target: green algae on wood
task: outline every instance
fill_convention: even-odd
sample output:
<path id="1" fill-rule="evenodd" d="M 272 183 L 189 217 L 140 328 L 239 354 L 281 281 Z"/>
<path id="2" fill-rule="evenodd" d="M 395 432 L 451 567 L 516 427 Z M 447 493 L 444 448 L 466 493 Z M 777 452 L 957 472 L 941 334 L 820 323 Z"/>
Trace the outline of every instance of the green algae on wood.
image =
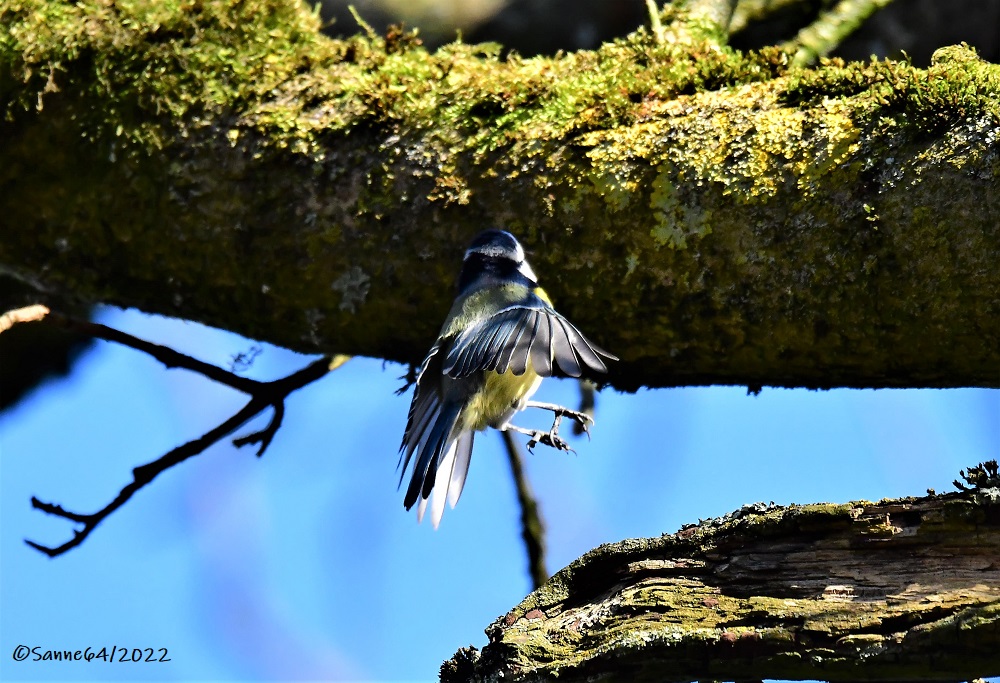
<path id="1" fill-rule="evenodd" d="M 624 676 L 637 681 L 679 681 L 734 678 L 907 680 L 976 678 L 1000 672 L 995 646 L 1000 633 L 1000 571 L 993 560 L 1000 545 L 1000 507 L 981 491 L 872 502 L 794 506 L 750 505 L 722 518 L 687 527 L 675 534 L 603 545 L 572 563 L 486 630 L 491 641 L 482 652 L 464 650 L 442 668 L 443 681 L 615 680 Z"/>
<path id="2" fill-rule="evenodd" d="M 304 351 L 339 351 L 418 361 L 450 299 L 457 264 L 469 237 L 486 225 L 504 224 L 522 236 L 558 305 L 622 359 L 610 381 L 619 387 L 730 383 L 812 386 L 996 386 L 1000 371 L 993 341 L 1000 336 L 998 253 L 998 70 L 962 46 L 942 50 L 927 71 L 896 63 L 825 63 L 815 70 L 793 69 L 781 49 L 741 53 L 703 36 L 684 43 L 658 43 L 644 30 L 591 51 L 528 59 L 458 42 L 431 53 L 406 31 L 331 41 L 318 33 L 319 20 L 309 8 L 292 1 L 66 3 L 8 2 L 0 11 L 0 131 L 6 143 L 0 150 L 0 265 L 24 279 L 77 297 L 193 319 Z"/>

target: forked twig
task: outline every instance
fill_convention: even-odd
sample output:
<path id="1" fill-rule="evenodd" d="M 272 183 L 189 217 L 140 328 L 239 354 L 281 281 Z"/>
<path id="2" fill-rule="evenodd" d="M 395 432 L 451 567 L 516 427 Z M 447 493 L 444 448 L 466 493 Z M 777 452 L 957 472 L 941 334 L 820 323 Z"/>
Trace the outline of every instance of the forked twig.
<path id="1" fill-rule="evenodd" d="M 69 541 L 54 547 L 45 546 L 30 540 L 24 540 L 28 545 L 51 557 L 56 557 L 81 544 L 97 526 L 161 473 L 191 457 L 199 454 L 228 436 L 269 407 L 274 411 L 268 425 L 260 431 L 233 440 L 237 447 L 259 443 L 256 455 L 261 457 L 272 441 L 283 420 L 286 399 L 291 393 L 317 380 L 347 362 L 348 356 L 323 357 L 314 361 L 291 375 L 272 381 L 260 381 L 246 378 L 165 347 L 141 339 L 98 323 L 79 320 L 53 312 L 43 306 L 33 306 L 0 315 L 0 332 L 18 323 L 41 321 L 121 344 L 148 354 L 170 368 L 185 368 L 251 396 L 249 402 L 234 415 L 200 437 L 175 448 L 153 461 L 133 469 L 133 480 L 123 488 L 113 500 L 98 511 L 87 514 L 70 511 L 57 504 L 42 501 L 35 497 L 31 499 L 32 506 L 41 511 L 82 525 Z"/>

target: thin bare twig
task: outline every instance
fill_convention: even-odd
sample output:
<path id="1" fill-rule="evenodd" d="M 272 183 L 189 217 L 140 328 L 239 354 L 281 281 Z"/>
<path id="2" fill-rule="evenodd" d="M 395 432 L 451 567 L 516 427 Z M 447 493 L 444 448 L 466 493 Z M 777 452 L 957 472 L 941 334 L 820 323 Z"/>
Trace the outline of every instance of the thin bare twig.
<path id="1" fill-rule="evenodd" d="M 314 361 L 291 375 L 272 381 L 261 381 L 245 378 L 160 345 L 154 344 L 101 324 L 74 319 L 48 310 L 44 307 L 31 307 L 6 313 L 0 320 L 17 322 L 42 321 L 137 349 L 157 359 L 169 368 L 184 368 L 248 394 L 250 398 L 247 404 L 234 415 L 200 437 L 171 450 L 159 458 L 133 469 L 133 481 L 123 487 L 114 499 L 98 511 L 87 514 L 67 510 L 60 505 L 42 501 L 35 497 L 31 499 L 32 506 L 41 511 L 82 525 L 69 541 L 54 547 L 45 546 L 30 540 L 25 543 L 50 557 L 56 557 L 81 544 L 99 524 L 129 500 L 134 494 L 154 480 L 162 472 L 200 453 L 229 435 L 269 407 L 274 410 L 271 419 L 264 429 L 232 441 L 238 447 L 250 444 L 259 444 L 256 455 L 260 458 L 271 443 L 282 422 L 285 410 L 284 400 L 293 392 L 317 380 L 346 362 L 348 356 L 323 357 Z"/>
<path id="2" fill-rule="evenodd" d="M 802 29 L 792 41 L 784 46 L 789 51 L 794 50 L 793 62 L 801 66 L 813 64 L 821 57 L 825 56 L 831 52 L 878 10 L 890 5 L 893 0 L 842 0 L 829 10 L 824 12 L 810 25 Z"/>
<path id="3" fill-rule="evenodd" d="M 595 415 L 596 401 L 596 385 L 592 380 L 586 379 L 582 379 L 578 381 L 578 386 L 580 393 L 580 398 L 579 411 L 593 419 Z M 573 433 L 578 436 L 586 433 L 585 424 L 578 421 L 573 421 Z"/>
<path id="4" fill-rule="evenodd" d="M 664 31 L 660 16 L 660 10 L 655 1 L 656 0 L 646 0 L 647 11 L 650 18 L 652 33 L 657 44 L 662 44 L 664 41 Z"/>
<path id="5" fill-rule="evenodd" d="M 0 333 L 8 330 L 17 324 L 29 322 L 35 322 L 44 319 L 50 312 L 49 308 L 41 304 L 37 304 L 18 309 L 14 309 L 6 312 L 0 316 Z"/>
<path id="6" fill-rule="evenodd" d="M 655 0 L 646 0 L 647 11 L 650 19 L 651 31 L 655 43 L 659 45 L 668 44 L 693 45 L 707 42 L 720 46 L 728 43 L 729 27 L 733 11 L 737 0 L 688 0 L 682 3 L 675 3 L 682 11 L 681 15 L 676 15 L 668 26 L 663 25 L 659 6 Z"/>
<path id="7" fill-rule="evenodd" d="M 537 502 L 524 471 L 522 453 L 513 432 L 506 431 L 501 432 L 508 455 L 512 473 L 516 486 L 519 504 L 521 508 L 522 536 L 528 557 L 529 572 L 535 589 L 541 586 L 549 577 L 545 562 L 544 524 L 541 519 Z"/>
<path id="8" fill-rule="evenodd" d="M 729 28 L 731 36 L 747 28 L 749 24 L 765 20 L 778 13 L 796 5 L 802 4 L 802 0 L 739 0 L 733 11 Z"/>
<path id="9" fill-rule="evenodd" d="M 164 346 L 143 340 L 127 333 L 109 327 L 102 324 L 74 318 L 55 312 L 49 312 L 44 321 L 55 326 L 89 335 L 93 337 L 117 343 L 145 353 L 162 363 L 168 369 L 181 368 L 196 372 L 214 381 L 248 394 L 253 394 L 264 383 L 238 375 L 221 368 L 191 357 Z"/>
<path id="10" fill-rule="evenodd" d="M 53 547 L 45 546 L 26 538 L 25 543 L 50 557 L 56 557 L 81 544 L 99 524 L 131 498 L 135 493 L 148 484 L 160 473 L 195 455 L 199 454 L 226 436 L 263 410 L 263 405 L 257 406 L 255 398 L 232 417 L 200 437 L 170 451 L 156 460 L 133 469 L 133 481 L 124 487 L 110 503 L 94 513 L 83 514 L 70 511 L 57 504 L 42 501 L 33 496 L 31 500 L 32 507 L 46 513 L 82 524 L 81 528 L 74 530 L 72 538 L 61 545 Z"/>

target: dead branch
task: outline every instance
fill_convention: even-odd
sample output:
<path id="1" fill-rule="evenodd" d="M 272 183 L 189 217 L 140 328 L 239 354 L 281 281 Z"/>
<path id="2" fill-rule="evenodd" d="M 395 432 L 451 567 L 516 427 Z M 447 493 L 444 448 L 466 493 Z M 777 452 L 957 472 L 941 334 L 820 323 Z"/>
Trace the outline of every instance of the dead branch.
<path id="1" fill-rule="evenodd" d="M 263 430 L 233 440 L 234 446 L 241 447 L 250 444 L 259 444 L 256 455 L 261 457 L 272 441 L 281 424 L 285 409 L 284 402 L 291 393 L 319 379 L 346 362 L 347 356 L 321 357 L 289 376 L 271 381 L 260 381 L 246 378 L 165 347 L 149 342 L 102 324 L 79 320 L 49 311 L 45 306 L 33 306 L 6 313 L 0 319 L 2 331 L 19 322 L 44 322 L 124 345 L 143 352 L 158 360 L 168 368 L 183 368 L 202 375 L 211 380 L 238 390 L 250 396 L 248 403 L 231 417 L 199 437 L 173 449 L 159 458 L 133 469 L 133 481 L 123 487 L 114 499 L 98 511 L 91 513 L 80 513 L 65 509 L 60 505 L 31 498 L 32 506 L 40 511 L 83 525 L 75 530 L 71 539 L 59 546 L 50 547 L 25 539 L 26 544 L 51 557 L 56 557 L 79 545 L 108 517 L 163 472 L 208 449 L 269 408 L 273 409 L 271 420 Z"/>
<path id="2" fill-rule="evenodd" d="M 489 643 L 481 652 L 462 650 L 442 668 L 442 681 L 583 681 L 606 680 L 657 681 L 800 679 L 837 680 L 963 680 L 1000 674 L 1000 492 L 994 485 L 950 494 L 894 500 L 782 507 L 760 503 L 660 538 L 628 540 L 599 547 L 569 565 L 487 629 Z M 967 483 L 994 483 L 995 464 L 968 469 Z"/>

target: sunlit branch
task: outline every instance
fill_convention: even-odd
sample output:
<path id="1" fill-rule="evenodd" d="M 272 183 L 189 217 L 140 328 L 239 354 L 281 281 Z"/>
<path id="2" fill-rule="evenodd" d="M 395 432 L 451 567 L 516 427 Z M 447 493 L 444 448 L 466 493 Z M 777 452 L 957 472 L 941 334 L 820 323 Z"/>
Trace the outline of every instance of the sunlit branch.
<path id="1" fill-rule="evenodd" d="M 50 312 L 47 306 L 38 304 L 8 311 L 0 316 L 0 333 L 7 331 L 15 325 L 20 323 L 31 322 L 36 322 L 45 318 Z"/>
<path id="2" fill-rule="evenodd" d="M 841 0 L 831 9 L 822 13 L 813 23 L 802 29 L 792 41 L 784 47 L 790 51 L 795 50 L 793 61 L 801 66 L 815 63 L 819 57 L 824 57 L 841 44 L 843 40 L 863 24 L 873 13 L 891 4 L 892 0 Z"/>
<path id="3" fill-rule="evenodd" d="M 688 5 L 689 17 L 694 20 L 708 21 L 719 29 L 721 33 L 728 34 L 732 17 L 736 4 L 736 0 L 689 0 Z"/>

